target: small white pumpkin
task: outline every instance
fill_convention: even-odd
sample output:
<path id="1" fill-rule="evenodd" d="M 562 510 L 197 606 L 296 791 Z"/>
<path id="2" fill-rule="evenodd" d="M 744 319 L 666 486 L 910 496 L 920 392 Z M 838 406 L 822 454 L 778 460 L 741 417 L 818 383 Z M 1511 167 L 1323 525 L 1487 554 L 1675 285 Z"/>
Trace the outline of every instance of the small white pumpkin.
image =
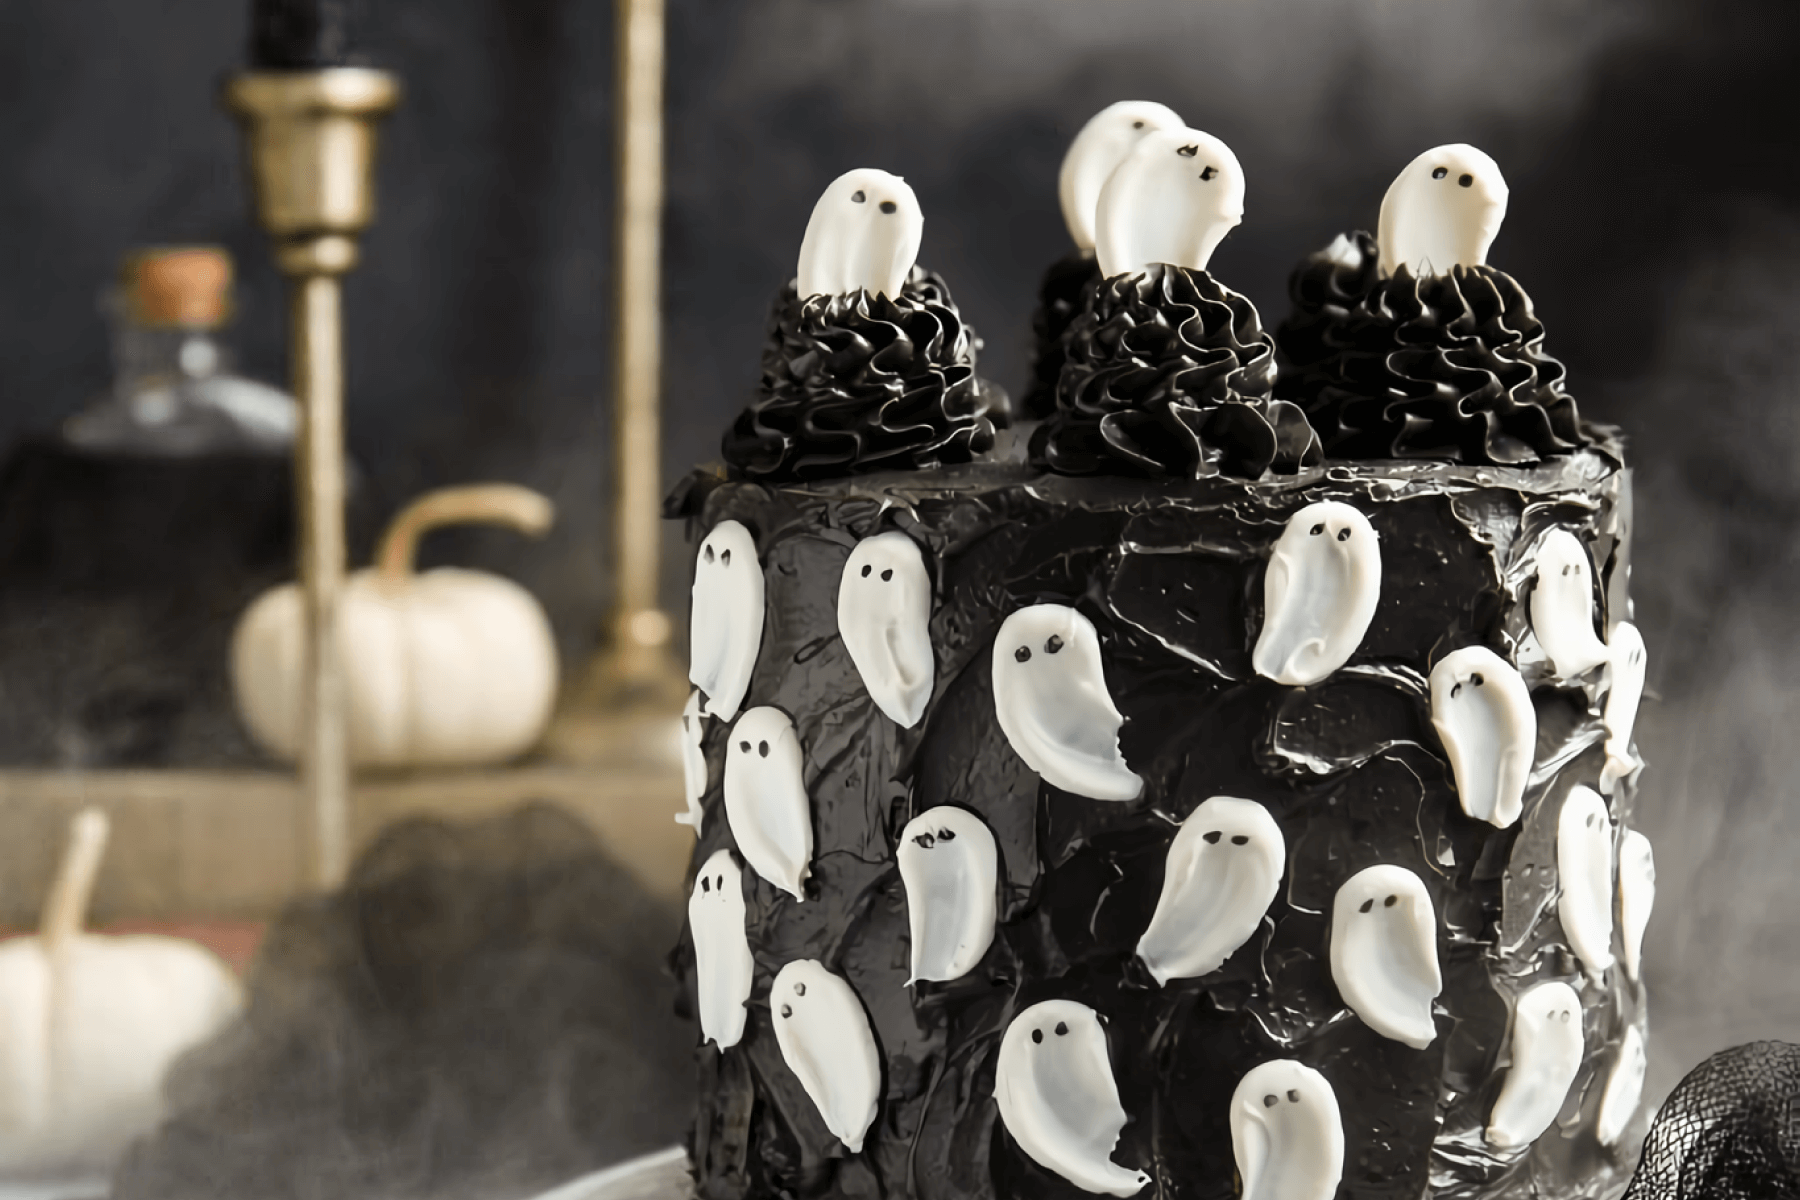
<path id="1" fill-rule="evenodd" d="M 46 901 L 38 934 L 0 943 L 0 1178 L 64 1176 L 108 1170 L 133 1140 L 151 1131 L 164 1116 L 163 1082 L 170 1066 L 183 1053 L 217 1034 L 242 1008 L 242 990 L 233 972 L 204 946 L 177 938 L 151 935 L 105 936 L 83 932 L 81 926 L 110 828 L 106 815 L 90 808 L 73 818 L 69 846 Z"/>
<path id="2" fill-rule="evenodd" d="M 537 743 L 551 716 L 557 690 L 558 660 L 549 621 L 536 599 L 519 584 L 497 575 L 454 567 L 413 573 L 415 545 L 426 532 L 442 525 L 478 522 L 505 525 L 535 536 L 550 528 L 554 511 L 548 498 L 522 487 L 495 483 L 430 492 L 403 509 L 383 536 L 374 567 L 351 574 L 340 600 L 340 643 L 344 655 L 351 763 L 359 767 L 467 766 L 505 762 Z M 270 753 L 286 762 L 296 759 L 302 733 L 303 614 L 301 590 L 289 583 L 259 596 L 242 617 L 232 639 L 231 672 L 239 711 L 254 737 Z"/>

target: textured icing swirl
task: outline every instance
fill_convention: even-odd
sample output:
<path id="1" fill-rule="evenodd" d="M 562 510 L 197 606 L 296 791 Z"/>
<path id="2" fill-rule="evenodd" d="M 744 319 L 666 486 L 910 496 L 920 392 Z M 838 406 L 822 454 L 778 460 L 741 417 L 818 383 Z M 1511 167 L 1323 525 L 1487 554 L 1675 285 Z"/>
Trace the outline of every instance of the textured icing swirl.
<path id="1" fill-rule="evenodd" d="M 857 293 L 799 299 L 791 282 L 772 306 L 762 362 L 759 394 L 723 436 L 722 455 L 742 475 L 765 480 L 805 480 L 879 470 L 934 467 L 968 462 L 993 447 L 995 428 L 1007 424 L 1010 408 L 1004 391 L 976 375 L 976 355 L 982 343 L 960 315 L 941 277 L 915 266 L 898 299 Z"/>
<path id="2" fill-rule="evenodd" d="M 1053 263 L 1041 281 L 1037 306 L 1033 314 L 1034 354 L 1031 379 L 1021 405 L 1023 415 L 1034 420 L 1046 417 L 1055 412 L 1057 387 L 1066 356 L 1064 341 L 1069 330 L 1086 306 L 1086 291 L 1102 279 L 1094 255 L 1076 250 Z"/>
<path id="3" fill-rule="evenodd" d="M 1275 373 L 1274 346 L 1250 300 L 1220 285 L 1209 273 L 1159 263 L 1144 272 L 1117 276 L 1100 284 L 1062 342 L 1067 357 L 1058 380 L 1057 408 L 1032 437 L 1032 461 L 1048 470 L 1073 475 L 1107 474 L 1198 479 L 1218 474 L 1257 478 L 1270 468 L 1289 470 L 1319 462 L 1319 441 L 1298 406 L 1270 398 Z"/>
<path id="4" fill-rule="evenodd" d="M 1487 266 L 1455 267 L 1450 274 L 1416 277 L 1403 269 L 1390 279 L 1378 278 L 1375 239 L 1360 232 L 1305 260 L 1289 279 L 1293 311 L 1275 334 L 1285 361 L 1278 396 L 1302 405 L 1331 456 L 1346 458 L 1434 458 L 1473 464 L 1509 465 L 1534 462 L 1589 445 L 1573 398 L 1564 390 L 1564 366 L 1543 351 L 1544 328 L 1523 288 L 1507 274 Z"/>

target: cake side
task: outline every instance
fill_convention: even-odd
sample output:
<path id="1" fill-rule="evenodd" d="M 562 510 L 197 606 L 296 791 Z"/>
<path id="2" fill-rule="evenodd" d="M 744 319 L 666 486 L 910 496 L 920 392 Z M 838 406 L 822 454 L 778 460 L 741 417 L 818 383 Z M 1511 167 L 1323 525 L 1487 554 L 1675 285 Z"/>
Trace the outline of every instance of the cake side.
<path id="1" fill-rule="evenodd" d="M 1614 440 L 1528 469 L 1389 462 L 1332 465 L 1281 478 L 1146 484 L 986 465 L 798 485 L 702 482 L 685 493 L 695 540 L 736 521 L 754 543 L 765 609 L 744 703 L 787 715 L 797 736 L 812 853 L 799 899 L 752 868 L 742 870 L 743 924 L 754 967 L 742 1041 L 698 1050 L 701 1104 L 693 1151 L 703 1195 L 1087 1195 L 1033 1158 L 998 1119 L 996 1061 L 1012 1018 L 1042 1000 L 1075 1000 L 1098 1013 L 1125 1123 L 1110 1158 L 1169 1196 L 1234 1196 L 1233 1091 L 1250 1070 L 1290 1058 L 1322 1074 L 1342 1114 L 1344 1196 L 1495 1195 L 1524 1184 L 1547 1196 L 1604 1196 L 1623 1168 L 1595 1131 L 1628 1028 L 1642 1036 L 1643 994 L 1618 966 L 1594 976 L 1575 955 L 1559 909 L 1558 822 L 1577 786 L 1598 787 L 1608 770 L 1607 671 L 1559 676 L 1531 626 L 1539 562 L 1555 530 L 1572 531 L 1604 585 L 1592 590 L 1604 630 L 1622 620 L 1628 484 Z M 1096 629 L 1106 691 L 1123 717 L 1118 752 L 1144 782 L 1141 797 L 1123 802 L 1076 796 L 1042 779 L 997 726 L 994 641 L 1009 615 L 1039 603 L 1073 607 Z M 1253 931 L 1214 971 L 1159 983 L 1140 954 L 1181 822 L 1214 797 L 1246 799 L 1268 811 L 1283 840 L 1280 890 Z M 1343 665 L 1313 686 L 1288 686 L 1256 674 L 1269 560 L 1295 512 L 1328 500 L 1362 513 L 1379 542 L 1382 585 L 1366 630 Z M 1424 1049 L 1379 1033 L 1347 1003 L 1330 966 L 1334 897 L 1354 874 L 1376 864 L 1406 866 L 1428 894 L 1442 984 Z M 1431 710 L 1432 670 L 1452 652 L 1483 645 L 1519 668 L 1538 730 L 1520 818 L 1505 829 L 1467 814 Z M 912 982 L 910 896 L 897 859 L 908 821 L 940 805 L 973 812 L 993 835 L 999 864 L 992 945 L 958 979 Z M 921 719 L 906 729 L 878 706 L 840 630 L 839 589 L 860 542 L 896 531 L 919 548 L 929 583 L 932 682 Z M 882 1068 L 874 1117 L 856 1154 L 832 1128 L 780 1044 L 775 980 L 786 964 L 813 959 L 848 983 L 866 1016 Z M 1518 1040 L 1508 1032 L 1527 988 L 1564 982 L 1581 997 L 1581 1062 L 1554 1125 L 1527 1145 L 1502 1151 L 1487 1136 Z M 696 717 L 703 771 L 695 874 L 722 849 L 746 857 L 725 802 L 736 724 Z M 673 958 L 691 1002 L 702 1005 L 693 927 Z M 1622 838 L 1632 785 L 1614 763 L 1608 837 Z"/>

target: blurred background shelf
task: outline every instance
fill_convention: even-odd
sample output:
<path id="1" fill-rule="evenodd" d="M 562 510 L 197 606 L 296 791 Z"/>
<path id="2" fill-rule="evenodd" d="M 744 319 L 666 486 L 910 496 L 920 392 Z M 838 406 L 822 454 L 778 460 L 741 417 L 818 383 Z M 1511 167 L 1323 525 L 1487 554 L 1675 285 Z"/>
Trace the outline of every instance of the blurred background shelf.
<path id="1" fill-rule="evenodd" d="M 95 922 L 207 920 L 264 921 L 304 888 L 304 810 L 299 785 L 291 775 L 270 770 L 74 770 L 0 769 L 0 810 L 7 814 L 7 837 L 0 841 L 0 926 L 32 926 L 74 812 L 90 804 L 105 808 L 113 821 L 113 843 L 94 901 Z M 573 813 L 593 829 L 607 850 L 659 898 L 677 897 L 694 835 L 672 819 L 684 806 L 680 768 L 671 755 L 666 766 L 650 755 L 605 762 L 543 761 L 497 770 L 434 772 L 357 779 L 352 790 L 352 851 L 360 851 L 385 825 L 414 815 L 462 819 L 494 814 L 533 800 L 549 801 Z"/>

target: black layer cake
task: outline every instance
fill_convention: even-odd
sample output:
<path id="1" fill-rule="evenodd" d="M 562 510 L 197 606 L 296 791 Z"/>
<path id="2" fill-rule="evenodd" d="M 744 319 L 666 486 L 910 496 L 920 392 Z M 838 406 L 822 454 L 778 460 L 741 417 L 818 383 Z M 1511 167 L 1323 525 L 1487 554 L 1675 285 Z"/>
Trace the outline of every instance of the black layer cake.
<path id="1" fill-rule="evenodd" d="M 1242 216 L 1243 176 L 1229 148 L 1191 128 L 1147 128 L 1127 106 L 1096 117 L 1121 127 L 1072 151 L 1100 156 L 1092 275 L 1059 338 L 1055 405 L 999 458 L 985 452 L 1004 404 L 974 381 L 973 345 L 941 286 L 912 270 L 921 217 L 907 185 L 879 171 L 854 171 L 832 185 L 813 214 L 794 287 L 779 303 L 760 396 L 726 439 L 729 472 L 694 474 L 670 501 L 695 535 L 687 820 L 698 832 L 688 928 L 674 961 L 703 1030 L 693 1160 L 704 1197 L 1248 1197 L 1252 1200 L 1608 1195 L 1621 1184 L 1638 1127 L 1645 1013 L 1637 959 L 1653 890 L 1648 843 L 1624 828 L 1639 764 L 1629 742 L 1644 670 L 1626 596 L 1629 490 L 1617 436 L 1579 422 L 1518 285 L 1482 264 L 1506 199 L 1497 167 L 1471 147 L 1439 147 L 1407 168 L 1388 195 L 1378 240 L 1342 239 L 1295 274 L 1299 309 L 1282 338 L 1309 353 L 1277 390 L 1273 343 L 1249 304 L 1205 272 L 1213 247 Z"/>

